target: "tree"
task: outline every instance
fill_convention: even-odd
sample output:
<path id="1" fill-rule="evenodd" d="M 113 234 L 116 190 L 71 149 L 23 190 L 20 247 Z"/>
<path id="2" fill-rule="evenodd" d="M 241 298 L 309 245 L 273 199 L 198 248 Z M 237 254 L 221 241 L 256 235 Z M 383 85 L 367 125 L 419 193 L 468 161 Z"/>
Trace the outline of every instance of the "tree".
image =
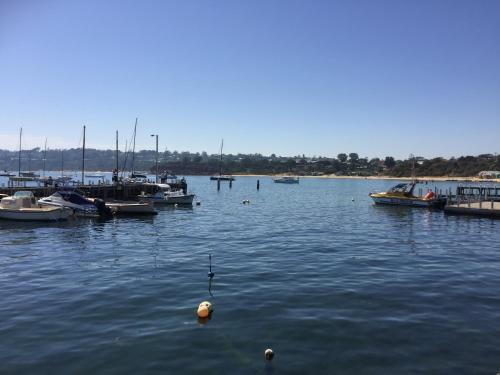
<path id="1" fill-rule="evenodd" d="M 384 164 L 386 168 L 391 169 L 395 167 L 396 163 L 393 157 L 389 156 L 388 155 L 385 159 Z"/>
<path id="2" fill-rule="evenodd" d="M 359 157 L 357 153 L 350 153 L 349 156 L 349 160 L 352 165 L 356 165 L 358 163 Z"/>
<path id="3" fill-rule="evenodd" d="M 368 163 L 369 168 L 372 172 L 377 173 L 381 171 L 381 161 L 380 159 L 376 157 L 377 158 L 372 158 Z"/>
<path id="4" fill-rule="evenodd" d="M 347 154 L 343 153 L 339 153 L 337 156 L 338 160 L 343 163 L 347 162 L 347 158 L 348 158 Z"/>

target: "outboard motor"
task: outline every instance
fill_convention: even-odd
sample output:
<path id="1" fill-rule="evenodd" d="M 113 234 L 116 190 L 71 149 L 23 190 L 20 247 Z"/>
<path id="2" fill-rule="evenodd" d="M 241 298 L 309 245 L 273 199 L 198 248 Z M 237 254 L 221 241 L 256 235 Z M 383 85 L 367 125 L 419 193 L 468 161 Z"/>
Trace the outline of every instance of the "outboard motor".
<path id="1" fill-rule="evenodd" d="M 111 217 L 112 216 L 112 212 L 110 208 L 105 205 L 105 202 L 101 199 L 96 198 L 95 200 L 94 198 L 94 204 L 96 207 L 100 216 L 100 217 L 105 218 Z"/>

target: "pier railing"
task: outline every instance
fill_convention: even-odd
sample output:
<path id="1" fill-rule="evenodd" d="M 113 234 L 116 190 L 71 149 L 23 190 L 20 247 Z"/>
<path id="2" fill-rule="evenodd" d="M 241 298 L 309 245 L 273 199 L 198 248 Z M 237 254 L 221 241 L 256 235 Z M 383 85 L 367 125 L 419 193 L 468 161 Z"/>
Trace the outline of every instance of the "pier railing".
<path id="1" fill-rule="evenodd" d="M 445 195 L 448 206 L 466 207 L 471 208 L 471 206 L 481 208 L 494 208 L 495 202 L 500 202 L 500 187 L 462 186 L 456 187 L 456 193 L 453 195 L 451 189 L 446 190 Z"/>

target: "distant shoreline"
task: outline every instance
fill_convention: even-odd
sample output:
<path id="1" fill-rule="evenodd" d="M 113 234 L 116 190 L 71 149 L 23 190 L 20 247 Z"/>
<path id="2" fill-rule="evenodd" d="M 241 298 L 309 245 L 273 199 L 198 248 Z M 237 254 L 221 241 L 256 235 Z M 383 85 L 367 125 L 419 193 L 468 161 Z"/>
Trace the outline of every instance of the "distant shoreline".
<path id="1" fill-rule="evenodd" d="M 416 180 L 423 181 L 455 182 L 494 182 L 499 183 L 500 179 L 481 179 L 477 177 L 463 177 L 441 176 L 437 177 L 433 176 L 419 176 Z M 325 175 L 319 176 L 298 176 L 302 178 L 335 179 L 345 179 L 368 180 L 411 180 L 411 177 L 378 176 L 347 176 Z M 286 174 L 274 175 L 244 174 L 234 174 L 231 176 L 238 177 L 269 177 L 282 176 Z"/>

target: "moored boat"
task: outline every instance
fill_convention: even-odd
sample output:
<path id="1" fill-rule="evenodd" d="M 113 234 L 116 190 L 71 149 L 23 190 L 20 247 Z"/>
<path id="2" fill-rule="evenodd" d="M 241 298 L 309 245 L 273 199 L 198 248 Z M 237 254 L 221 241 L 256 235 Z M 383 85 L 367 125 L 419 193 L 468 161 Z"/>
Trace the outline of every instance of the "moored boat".
<path id="1" fill-rule="evenodd" d="M 27 177 L 36 178 L 40 177 L 40 174 L 36 173 L 32 171 L 27 171 L 25 172 L 20 172 L 20 177 Z"/>
<path id="2" fill-rule="evenodd" d="M 142 194 L 138 196 L 139 202 L 153 202 L 154 204 L 173 205 L 192 205 L 193 200 L 195 195 L 190 193 L 186 193 L 181 190 L 172 191 L 168 184 L 157 184 L 159 190 L 154 194 Z"/>
<path id="3" fill-rule="evenodd" d="M 276 183 L 295 184 L 299 183 L 299 177 L 295 176 L 283 176 L 279 177 L 273 178 L 273 181 Z"/>
<path id="4" fill-rule="evenodd" d="M 85 177 L 90 178 L 102 178 L 102 180 L 105 176 L 104 174 L 98 173 L 87 173 L 86 172 Z"/>
<path id="5" fill-rule="evenodd" d="M 109 207 L 112 213 L 116 215 L 125 214 L 123 215 L 145 214 L 154 215 L 158 212 L 154 209 L 153 202 L 142 203 L 140 202 L 127 202 L 113 201 L 111 202 L 106 202 L 106 207 Z"/>
<path id="6" fill-rule="evenodd" d="M 6 170 L 2 171 L 4 172 L 0 172 L 0 177 L 11 177 L 16 175 L 12 173 L 11 173 Z"/>
<path id="7" fill-rule="evenodd" d="M 210 180 L 221 181 L 233 181 L 236 179 L 231 175 L 224 175 L 222 172 L 222 165 L 223 149 L 224 141 L 222 138 L 220 151 L 219 168 L 219 174 L 210 176 Z"/>
<path id="8" fill-rule="evenodd" d="M 418 207 L 443 207 L 446 202 L 446 198 L 437 197 L 434 192 L 430 191 L 426 193 L 423 197 L 419 197 L 412 194 L 417 183 L 415 180 L 409 183 L 399 183 L 386 192 L 370 193 L 369 195 L 373 200 L 375 204 L 394 205 Z"/>
<path id="9" fill-rule="evenodd" d="M 92 200 L 86 197 L 75 189 L 73 190 L 61 190 L 48 197 L 44 197 L 37 202 L 44 206 L 48 206 L 65 207 L 70 208 L 74 211 L 76 216 L 85 217 L 92 217 L 109 216 L 111 213 L 109 208 L 106 208 L 104 202 L 101 200 L 94 199 Z"/>
<path id="10" fill-rule="evenodd" d="M 62 207 L 46 207 L 38 205 L 32 192 L 30 191 L 19 191 L 10 197 L 5 197 L 0 200 L 0 218 L 2 219 L 24 221 L 50 221 L 67 220 L 70 215 L 72 215 L 73 210 Z"/>
<path id="11" fill-rule="evenodd" d="M 234 181 L 236 179 L 233 176 L 229 175 L 212 175 L 214 176 L 210 176 L 210 180 L 230 181 Z"/>

